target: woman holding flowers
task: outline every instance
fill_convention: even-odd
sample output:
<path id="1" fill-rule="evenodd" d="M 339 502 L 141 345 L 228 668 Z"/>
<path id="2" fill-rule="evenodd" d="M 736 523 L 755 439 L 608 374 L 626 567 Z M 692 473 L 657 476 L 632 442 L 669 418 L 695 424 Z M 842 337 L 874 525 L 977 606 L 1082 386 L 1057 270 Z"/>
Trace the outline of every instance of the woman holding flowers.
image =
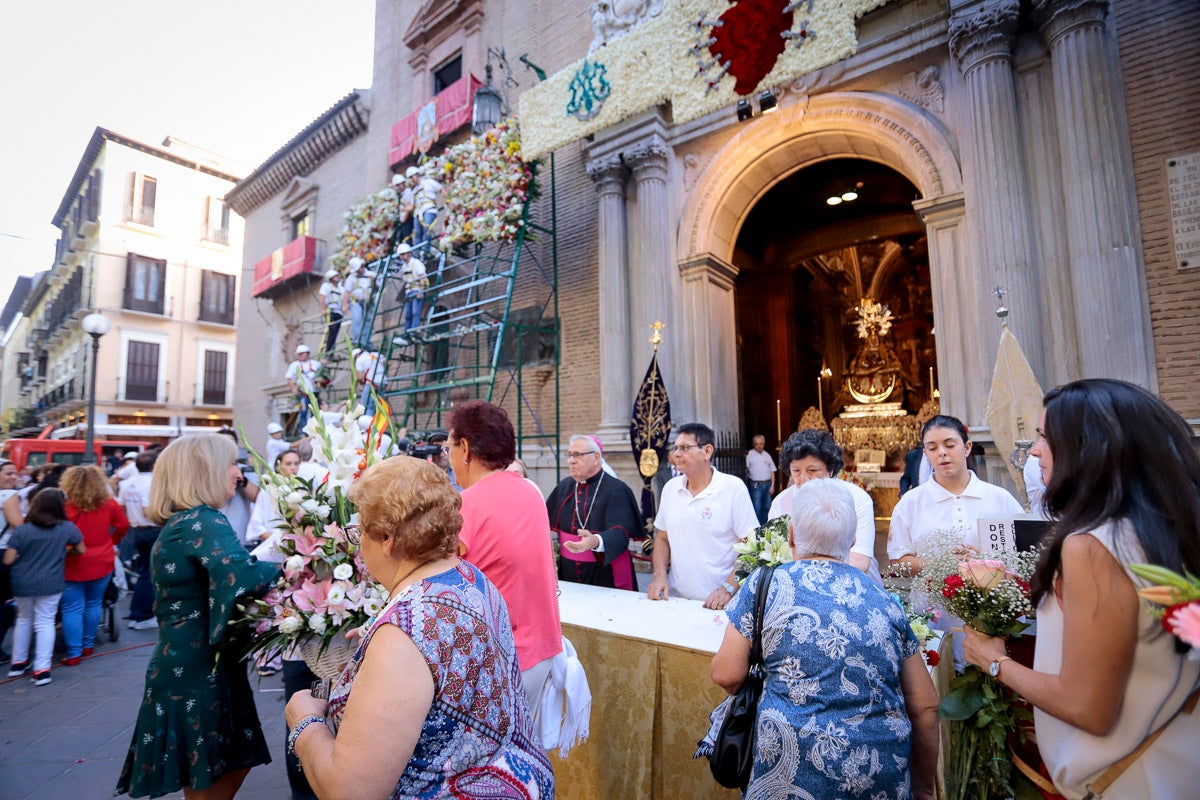
<path id="1" fill-rule="evenodd" d="M 498 590 L 477 568 L 457 557 L 461 500 L 440 468 L 423 460 L 397 456 L 370 467 L 350 489 L 350 500 L 358 506 L 359 524 L 346 533 L 361 540 L 360 553 L 370 573 L 389 592 L 389 604 L 366 625 L 361 644 L 332 689 L 328 703 L 306 691 L 297 692 L 286 706 L 290 743 L 318 797 L 393 798 L 553 798 L 555 788 L 550 766 L 534 735 L 532 717 L 525 700 L 507 608 Z"/>
<path id="2" fill-rule="evenodd" d="M 151 573 L 155 591 L 154 610 L 159 623 L 158 640 L 147 669 L 144 694 L 131 745 L 117 786 L 117 793 L 155 797 L 182 789 L 185 799 L 233 798 L 251 767 L 271 762 L 238 644 L 232 640 L 230 624 L 239 596 L 265 593 L 279 572 L 274 564 L 260 563 L 247 554 L 226 518 L 217 510 L 233 497 L 242 476 L 237 464 L 237 448 L 229 438 L 214 433 L 182 437 L 163 450 L 156 463 L 147 516 L 163 528 L 152 552 Z"/>
<path id="3" fill-rule="evenodd" d="M 1200 737 L 1200 714 L 1192 713 L 1200 684 L 1200 662 L 1163 629 L 1137 591 L 1148 584 L 1129 569 L 1130 564 L 1148 563 L 1179 572 L 1200 573 L 1200 464 L 1187 423 L 1167 405 L 1142 388 L 1118 380 L 1077 380 L 1047 394 L 1037 443 L 1034 447 L 1046 485 L 1044 506 L 1053 520 L 1032 585 L 1039 627 L 1032 670 L 1007 657 L 1003 642 L 966 628 L 966 657 L 1032 703 L 1039 749 L 1056 789 L 1068 798 L 1096 797 L 1167 800 L 1195 799 L 1200 785 L 1200 763 L 1195 754 Z"/>

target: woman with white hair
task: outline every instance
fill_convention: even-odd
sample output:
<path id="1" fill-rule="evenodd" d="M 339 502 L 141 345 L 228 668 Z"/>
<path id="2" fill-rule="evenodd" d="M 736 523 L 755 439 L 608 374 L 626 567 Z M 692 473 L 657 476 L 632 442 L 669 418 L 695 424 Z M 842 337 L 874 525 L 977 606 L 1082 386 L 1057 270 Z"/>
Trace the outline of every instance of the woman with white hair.
<path id="1" fill-rule="evenodd" d="M 813 479 L 795 489 L 788 537 L 795 560 L 777 567 L 772 576 L 763 617 L 761 638 L 765 678 L 754 739 L 754 764 L 745 798 L 791 796 L 788 787 L 803 788 L 811 797 L 933 798 L 937 755 L 937 697 L 916 639 L 901 608 L 886 592 L 845 560 L 855 540 L 856 513 L 844 483 L 835 479 Z M 712 663 L 712 679 L 731 694 L 738 692 L 748 675 L 755 600 L 761 570 L 753 573 L 726 612 L 729 621 L 723 642 Z"/>

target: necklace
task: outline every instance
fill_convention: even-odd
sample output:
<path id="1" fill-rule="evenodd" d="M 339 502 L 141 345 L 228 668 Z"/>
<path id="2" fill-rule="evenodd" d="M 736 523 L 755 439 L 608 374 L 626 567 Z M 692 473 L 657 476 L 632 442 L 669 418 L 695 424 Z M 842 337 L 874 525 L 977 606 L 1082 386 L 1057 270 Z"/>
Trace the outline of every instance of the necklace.
<path id="1" fill-rule="evenodd" d="M 577 484 L 574 500 L 575 500 L 574 513 L 577 529 L 590 530 L 587 526 L 589 520 L 596 503 L 594 499 L 588 508 L 587 513 L 582 519 L 580 518 L 579 503 L 579 484 Z M 595 488 L 597 492 L 602 483 L 605 473 L 601 468 Z"/>

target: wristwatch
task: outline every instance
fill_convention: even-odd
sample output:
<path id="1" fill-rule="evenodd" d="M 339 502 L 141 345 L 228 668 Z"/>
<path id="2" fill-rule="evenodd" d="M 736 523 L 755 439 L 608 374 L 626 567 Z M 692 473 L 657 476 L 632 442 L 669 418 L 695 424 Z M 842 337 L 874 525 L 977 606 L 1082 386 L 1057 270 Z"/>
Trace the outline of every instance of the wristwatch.
<path id="1" fill-rule="evenodd" d="M 728 581 L 724 581 L 722 587 L 731 595 L 737 594 L 738 589 L 738 585 L 733 585 Z"/>
<path id="2" fill-rule="evenodd" d="M 1000 667 L 1003 662 L 1013 660 L 1007 656 L 1002 656 L 1002 657 L 991 662 L 988 669 L 989 675 L 994 678 L 999 678 Z"/>

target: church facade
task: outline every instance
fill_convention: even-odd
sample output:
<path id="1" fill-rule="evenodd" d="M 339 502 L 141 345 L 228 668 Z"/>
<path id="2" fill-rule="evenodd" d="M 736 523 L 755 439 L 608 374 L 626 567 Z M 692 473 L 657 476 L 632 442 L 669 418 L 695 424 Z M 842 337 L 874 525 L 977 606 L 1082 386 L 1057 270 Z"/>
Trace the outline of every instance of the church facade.
<path id="1" fill-rule="evenodd" d="M 1042 388 L 1082 377 L 1114 376 L 1151 387 L 1188 419 L 1200 419 L 1193 377 L 1200 364 L 1200 258 L 1196 255 L 1200 186 L 1200 9 L 1192 2 L 1076 0 L 889 0 L 853 20 L 853 54 L 783 81 L 759 83 L 738 102 L 689 117 L 671 99 L 695 90 L 689 85 L 646 88 L 666 97 L 553 147 L 559 271 L 559 376 L 563 432 L 597 432 L 611 453 L 627 453 L 629 410 L 650 353 L 651 324 L 665 323 L 659 359 L 676 422 L 700 420 L 721 431 L 785 437 L 810 407 L 829 422 L 845 410 L 882 401 L 911 416 L 936 392 L 944 412 L 962 417 L 978 440 L 990 440 L 985 416 L 1003 323 L 1016 335 Z M 508 69 L 496 73 L 495 85 L 532 139 L 555 81 L 644 37 L 649 62 L 663 41 L 645 34 L 673 11 L 671 0 L 602 0 L 591 7 L 520 0 L 430 0 L 426 3 L 378 1 L 369 124 L 355 139 L 354 153 L 321 179 L 373 190 L 416 161 L 401 124 L 444 89 L 450 66 L 474 93 L 502 48 Z M 258 235 L 248 206 L 245 263 L 253 265 L 287 242 Z M 664 75 L 662 81 L 704 80 L 709 42 L 696 40 L 697 76 Z M 264 413 L 260 399 L 239 397 L 239 419 Z M 801 2 L 786 30 L 808 35 Z M 469 135 L 461 125 L 446 130 L 435 147 Z M 262 366 L 240 354 L 238 370 L 261 375 Z M 611 68 L 611 103 L 617 102 L 621 69 Z M 549 73 L 542 84 L 524 61 Z M 610 457 L 632 476 L 634 463 Z M 281 199 L 262 192 L 262 209 Z M 280 228 L 276 209 L 263 217 Z M 532 245 L 548 258 L 548 242 Z"/>

